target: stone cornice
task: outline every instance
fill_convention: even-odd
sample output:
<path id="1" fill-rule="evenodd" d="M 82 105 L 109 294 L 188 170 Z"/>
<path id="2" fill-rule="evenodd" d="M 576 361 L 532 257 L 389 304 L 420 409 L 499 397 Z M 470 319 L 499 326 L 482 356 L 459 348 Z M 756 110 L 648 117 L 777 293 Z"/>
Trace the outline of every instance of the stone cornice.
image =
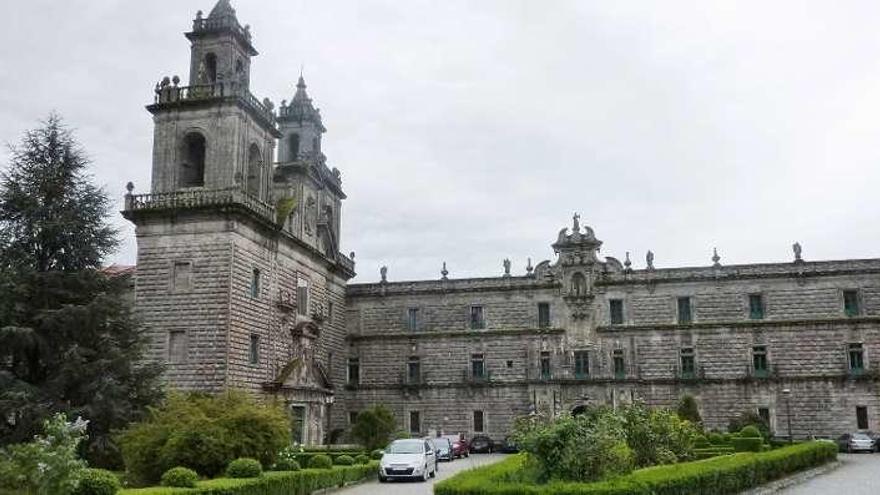
<path id="1" fill-rule="evenodd" d="M 347 335 L 346 339 L 353 342 L 359 341 L 378 340 L 424 340 L 457 337 L 472 339 L 510 335 L 559 335 L 565 333 L 565 330 L 560 328 L 527 328 L 529 329 L 497 330 L 455 330 L 433 331 L 407 332 L 396 332 L 376 334 L 358 334 L 354 333 Z"/>
<path id="2" fill-rule="evenodd" d="M 743 328 L 747 329 L 815 325 L 854 325 L 866 323 L 880 323 L 880 317 L 872 316 L 865 316 L 861 317 L 820 318 L 806 319 L 774 320 L 735 320 L 712 322 L 694 322 L 690 324 L 650 324 L 628 325 L 605 325 L 596 327 L 596 331 L 602 333 L 633 333 L 649 331 L 682 331 L 721 328 Z"/>
<path id="3" fill-rule="evenodd" d="M 350 298 L 373 297 L 380 297 L 396 295 L 425 295 L 432 294 L 490 292 L 519 291 L 524 290 L 556 289 L 560 287 L 558 283 L 538 280 L 534 277 L 522 276 L 476 278 L 398 282 L 355 284 L 349 284 L 346 295 Z"/>

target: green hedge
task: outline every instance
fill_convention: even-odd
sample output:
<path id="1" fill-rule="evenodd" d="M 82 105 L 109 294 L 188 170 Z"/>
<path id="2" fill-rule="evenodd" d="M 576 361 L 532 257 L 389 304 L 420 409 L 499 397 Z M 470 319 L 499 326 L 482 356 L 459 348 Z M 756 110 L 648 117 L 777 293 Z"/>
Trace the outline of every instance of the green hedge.
<path id="1" fill-rule="evenodd" d="M 363 454 L 369 454 L 363 450 L 354 450 L 352 451 L 307 451 L 295 454 L 296 461 L 302 466 L 308 466 L 312 458 L 319 455 L 328 455 L 334 463 L 336 459 L 344 455 L 354 457 Z"/>
<path id="2" fill-rule="evenodd" d="M 697 459 L 704 459 L 721 455 L 733 454 L 735 452 L 733 447 L 720 445 L 714 447 L 704 448 L 700 448 L 694 449 L 694 453 Z"/>
<path id="3" fill-rule="evenodd" d="M 436 484 L 434 490 L 434 495 L 676 495 L 684 493 L 711 493 L 715 495 L 732 494 L 755 487 L 775 479 L 834 460 L 837 454 L 837 446 L 832 442 L 815 441 L 760 453 L 740 453 L 691 462 L 645 468 L 612 480 L 592 483 L 573 483 L 557 482 L 541 485 L 514 481 L 524 472 L 525 457 L 521 455 L 512 456 L 496 464 L 464 472 Z"/>
<path id="4" fill-rule="evenodd" d="M 122 490 L 118 495 L 307 495 L 320 489 L 338 487 L 348 483 L 376 477 L 378 466 L 377 461 L 365 465 L 347 466 L 338 466 L 331 469 L 305 469 L 293 472 L 265 472 L 260 478 L 244 479 L 220 478 L 200 482 L 192 489 L 157 487 Z"/>
<path id="5" fill-rule="evenodd" d="M 731 444 L 736 452 L 759 452 L 762 450 L 763 440 L 760 436 L 756 437 L 749 437 L 731 438 Z"/>

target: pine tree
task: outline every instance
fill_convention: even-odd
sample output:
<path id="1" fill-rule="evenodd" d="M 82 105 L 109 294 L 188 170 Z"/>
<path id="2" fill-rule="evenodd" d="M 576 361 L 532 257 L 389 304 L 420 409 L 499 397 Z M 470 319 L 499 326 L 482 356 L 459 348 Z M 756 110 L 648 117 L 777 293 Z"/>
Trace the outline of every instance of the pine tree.
<path id="1" fill-rule="evenodd" d="M 42 421 L 58 411 L 90 420 L 86 453 L 95 464 L 112 466 L 120 460 L 109 433 L 141 417 L 146 407 L 159 399 L 158 368 L 141 364 L 146 339 L 131 313 L 131 308 L 124 296 L 126 280 L 107 277 L 99 269 L 102 259 L 117 246 L 116 232 L 107 222 L 110 203 L 104 192 L 93 184 L 86 172 L 89 160 L 59 116 L 53 114 L 38 128 L 26 132 L 20 144 L 11 148 L 11 161 L 0 179 L 0 444 L 28 441 L 38 431 Z"/>

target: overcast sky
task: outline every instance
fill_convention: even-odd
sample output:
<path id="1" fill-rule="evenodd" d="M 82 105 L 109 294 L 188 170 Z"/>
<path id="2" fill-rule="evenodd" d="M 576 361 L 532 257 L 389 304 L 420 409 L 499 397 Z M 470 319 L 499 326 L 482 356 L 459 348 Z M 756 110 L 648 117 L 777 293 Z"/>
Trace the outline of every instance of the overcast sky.
<path id="1" fill-rule="evenodd" d="M 253 60 L 252 90 L 259 98 L 290 99 L 302 64 L 311 95 L 329 128 L 323 142 L 329 165 L 340 168 L 348 198 L 343 207 L 342 252 L 357 252 L 357 281 L 376 281 L 380 265 L 389 265 L 389 280 L 436 278 L 445 259 L 452 277 L 501 275 L 503 258 L 511 258 L 514 274 L 523 273 L 526 262 L 552 258 L 551 244 L 576 210 L 604 243 L 602 255 L 622 258 L 630 250 L 636 267 L 643 267 L 645 250 L 654 250 L 656 267 L 708 265 L 715 245 L 724 264 L 792 260 L 791 243 L 800 240 L 807 260 L 876 257 L 880 248 L 878 218 L 880 81 L 880 2 L 774 1 L 513 1 L 233 0 L 240 22 L 251 25 L 259 56 Z M 127 180 L 145 193 L 149 185 L 153 122 L 143 106 L 151 102 L 153 85 L 165 75 L 188 75 L 189 44 L 183 36 L 198 9 L 209 11 L 214 1 L 2 0 L 4 24 L 0 37 L 0 142 L 12 143 L 54 108 L 64 116 L 94 160 L 94 176 L 120 204 Z M 126 240 L 113 262 L 135 263 L 133 229 L 117 214 L 113 215 Z"/>

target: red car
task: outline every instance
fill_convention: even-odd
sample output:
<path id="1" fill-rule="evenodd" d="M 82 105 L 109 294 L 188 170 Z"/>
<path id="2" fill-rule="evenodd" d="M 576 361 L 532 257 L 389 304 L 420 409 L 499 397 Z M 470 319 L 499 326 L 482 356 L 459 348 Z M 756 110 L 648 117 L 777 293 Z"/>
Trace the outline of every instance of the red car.
<path id="1" fill-rule="evenodd" d="M 453 448 L 453 454 L 455 458 L 469 457 L 470 452 L 470 448 L 468 442 L 459 435 L 444 435 L 443 437 L 448 439 L 452 442 Z"/>

